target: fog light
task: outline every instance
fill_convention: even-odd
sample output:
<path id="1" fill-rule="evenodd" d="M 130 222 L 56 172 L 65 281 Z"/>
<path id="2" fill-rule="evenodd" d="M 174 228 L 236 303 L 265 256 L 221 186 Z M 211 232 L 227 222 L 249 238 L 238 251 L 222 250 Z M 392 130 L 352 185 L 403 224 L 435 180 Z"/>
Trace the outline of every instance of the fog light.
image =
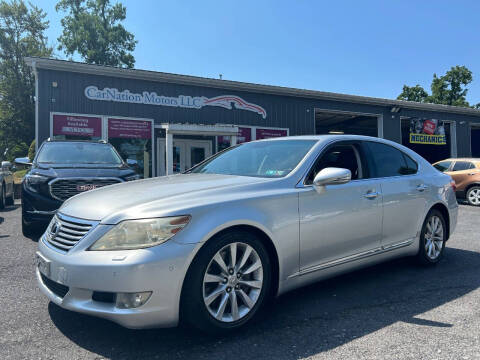
<path id="1" fill-rule="evenodd" d="M 145 304 L 152 294 L 151 290 L 147 292 L 129 293 L 117 293 L 116 300 L 116 307 L 123 309 L 136 308 Z"/>

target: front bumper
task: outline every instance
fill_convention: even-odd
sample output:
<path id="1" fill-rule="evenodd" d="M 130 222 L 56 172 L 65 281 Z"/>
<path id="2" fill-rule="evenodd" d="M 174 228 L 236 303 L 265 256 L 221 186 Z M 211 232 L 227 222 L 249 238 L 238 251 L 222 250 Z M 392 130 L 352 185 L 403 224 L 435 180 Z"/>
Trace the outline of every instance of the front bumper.
<path id="1" fill-rule="evenodd" d="M 62 205 L 62 202 L 41 193 L 35 193 L 26 189 L 24 184 L 22 184 L 22 192 L 21 196 L 22 200 L 22 215 L 25 222 L 30 223 L 37 223 L 48 224 L 58 208 Z"/>
<path id="2" fill-rule="evenodd" d="M 47 245 L 43 238 L 39 242 L 39 255 L 49 262 L 49 272 L 43 276 L 68 288 L 65 296 L 58 295 L 42 279 L 39 268 L 36 270 L 38 285 L 42 292 L 53 302 L 66 309 L 107 319 L 129 328 L 171 327 L 178 325 L 181 289 L 187 270 L 197 244 L 185 245 L 170 241 L 158 246 L 140 250 L 118 251 L 90 251 L 86 250 L 98 236 L 88 236 L 100 232 L 106 232 L 109 226 L 99 225 L 66 254 Z M 121 309 L 116 307 L 114 302 L 105 302 L 92 299 L 94 291 L 111 293 L 152 291 L 152 295 L 144 305 L 131 309 Z"/>

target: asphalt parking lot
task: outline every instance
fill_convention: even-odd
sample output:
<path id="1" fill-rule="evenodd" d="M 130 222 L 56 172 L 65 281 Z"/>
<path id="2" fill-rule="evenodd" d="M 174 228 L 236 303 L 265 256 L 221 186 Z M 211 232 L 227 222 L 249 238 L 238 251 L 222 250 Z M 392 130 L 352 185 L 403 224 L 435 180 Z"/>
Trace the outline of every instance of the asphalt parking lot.
<path id="1" fill-rule="evenodd" d="M 107 321 L 66 311 L 51 303 L 36 288 L 33 259 L 37 243 L 21 236 L 20 226 L 20 207 L 16 205 L 0 212 L 0 359 L 98 359 L 102 358 L 123 359 L 247 359 L 264 358 L 287 359 L 311 358 L 318 359 L 480 359 L 480 208 L 461 205 L 457 230 L 448 243 L 444 259 L 435 268 L 420 268 L 407 259 L 402 259 L 316 284 L 285 295 L 278 299 L 263 321 L 230 337 L 212 338 L 187 329 L 128 330 Z"/>

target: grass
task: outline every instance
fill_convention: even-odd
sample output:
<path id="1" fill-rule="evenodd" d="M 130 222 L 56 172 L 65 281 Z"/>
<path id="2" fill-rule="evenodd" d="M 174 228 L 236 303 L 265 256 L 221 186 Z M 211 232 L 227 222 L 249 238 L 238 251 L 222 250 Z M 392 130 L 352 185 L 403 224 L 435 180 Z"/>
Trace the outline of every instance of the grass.
<path id="1" fill-rule="evenodd" d="M 25 170 L 20 170 L 13 173 L 13 176 L 14 184 L 20 184 L 22 180 L 22 179 L 28 170 L 29 169 L 23 169 Z"/>

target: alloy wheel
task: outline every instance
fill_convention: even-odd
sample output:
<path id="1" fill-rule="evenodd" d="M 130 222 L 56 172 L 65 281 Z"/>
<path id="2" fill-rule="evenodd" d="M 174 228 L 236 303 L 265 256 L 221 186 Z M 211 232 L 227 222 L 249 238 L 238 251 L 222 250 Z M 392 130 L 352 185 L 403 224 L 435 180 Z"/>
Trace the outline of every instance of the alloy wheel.
<path id="1" fill-rule="evenodd" d="M 212 317 L 219 321 L 228 323 L 238 321 L 247 315 L 254 307 L 261 293 L 263 286 L 263 265 L 260 257 L 253 247 L 245 243 L 235 242 L 225 246 L 217 252 L 211 260 L 204 275 L 203 284 L 203 297 L 204 303 Z"/>
<path id="2" fill-rule="evenodd" d="M 443 249 L 444 235 L 443 223 L 439 217 L 433 214 L 428 221 L 426 226 L 425 237 L 425 252 L 428 258 L 432 260 L 436 260 L 440 255 Z"/>
<path id="3" fill-rule="evenodd" d="M 473 188 L 475 189 L 471 189 L 468 193 L 468 202 L 473 205 L 477 205 L 476 206 L 480 205 L 480 188 Z"/>

